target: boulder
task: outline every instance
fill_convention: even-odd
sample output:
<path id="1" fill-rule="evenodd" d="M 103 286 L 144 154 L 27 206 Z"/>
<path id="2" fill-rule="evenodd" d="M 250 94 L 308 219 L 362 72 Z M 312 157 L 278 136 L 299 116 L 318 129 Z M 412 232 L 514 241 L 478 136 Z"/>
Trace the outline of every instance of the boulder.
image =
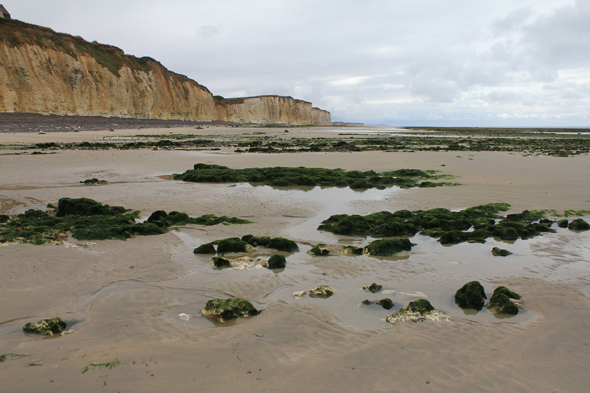
<path id="1" fill-rule="evenodd" d="M 394 304 L 391 299 L 387 298 L 385 298 L 377 301 L 377 304 L 381 305 L 384 309 L 389 310 L 394 307 Z"/>
<path id="2" fill-rule="evenodd" d="M 382 290 L 382 285 L 381 285 L 374 283 L 370 284 L 372 285 L 366 286 L 368 285 L 363 286 L 363 290 L 367 290 L 371 292 L 372 293 L 376 293 Z"/>
<path id="3" fill-rule="evenodd" d="M 424 299 L 419 299 L 409 303 L 407 307 L 405 309 L 406 312 L 416 312 L 422 314 L 429 312 L 434 310 L 434 308 L 428 300 Z"/>
<path id="4" fill-rule="evenodd" d="M 335 290 L 329 286 L 325 285 L 321 285 L 313 289 L 309 290 L 309 295 L 310 297 L 319 298 L 327 298 L 331 296 L 335 293 Z"/>
<path id="5" fill-rule="evenodd" d="M 498 248 L 499 247 L 494 247 L 492 250 L 492 255 L 498 257 L 498 256 L 503 257 L 505 257 L 512 254 L 513 253 L 507 250 Z"/>
<path id="6" fill-rule="evenodd" d="M 45 319 L 41 320 L 36 323 L 28 323 L 24 325 L 23 330 L 24 332 L 28 333 L 53 336 L 55 334 L 60 334 L 66 331 L 67 324 L 59 317 L 56 317 L 52 319 Z"/>
<path id="7" fill-rule="evenodd" d="M 285 268 L 286 264 L 286 259 L 284 255 L 279 254 L 275 254 L 270 257 L 267 263 L 267 268 L 272 269 Z"/>
<path id="8" fill-rule="evenodd" d="M 216 319 L 221 323 L 238 318 L 246 318 L 257 315 L 260 313 L 251 303 L 243 299 L 237 298 L 230 298 L 225 300 L 221 299 L 213 299 L 208 301 L 206 305 L 202 310 L 202 314 L 204 317 Z"/>
<path id="9" fill-rule="evenodd" d="M 466 284 L 456 292 L 455 297 L 455 301 L 458 306 L 462 308 L 473 308 L 477 310 L 481 310 L 482 309 L 486 299 L 485 291 L 482 285 L 477 281 L 473 281 Z"/>
<path id="10" fill-rule="evenodd" d="M 590 224 L 584 220 L 580 218 L 578 218 L 573 220 L 569 223 L 568 228 L 571 230 L 590 230 Z"/>

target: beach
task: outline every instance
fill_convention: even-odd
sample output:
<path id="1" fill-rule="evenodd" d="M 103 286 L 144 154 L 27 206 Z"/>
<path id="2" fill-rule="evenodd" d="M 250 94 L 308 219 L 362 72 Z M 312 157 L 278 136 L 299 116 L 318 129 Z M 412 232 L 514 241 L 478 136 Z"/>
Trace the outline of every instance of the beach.
<path id="1" fill-rule="evenodd" d="M 392 257 L 344 256 L 313 257 L 305 252 L 318 243 L 365 245 L 370 239 L 317 231 L 317 225 L 333 214 L 367 214 L 384 210 L 460 209 L 501 201 L 511 205 L 510 214 L 530 210 L 590 210 L 590 156 L 553 157 L 502 152 L 329 152 L 281 154 L 237 153 L 224 147 L 218 151 L 158 150 L 66 150 L 36 155 L 0 149 L 0 214 L 16 215 L 31 209 L 43 209 L 62 198 L 86 198 L 139 211 L 142 220 L 157 210 L 184 212 L 194 217 L 209 213 L 251 220 L 253 224 L 175 227 L 167 234 L 125 240 L 81 241 L 70 239 L 63 245 L 10 244 L 0 247 L 0 354 L 19 354 L 27 357 L 10 357 L 0 365 L 3 391 L 90 392 L 145 392 L 226 391 L 237 388 L 244 392 L 357 391 L 375 392 L 474 391 L 568 392 L 584 391 L 590 382 L 586 366 L 590 360 L 590 233 L 562 229 L 528 240 L 505 242 L 489 238 L 485 244 L 462 244 L 444 247 L 430 237 L 415 235 L 413 250 Z M 357 191 L 334 188 L 276 188 L 238 183 L 192 183 L 172 180 L 171 175 L 190 169 L 197 163 L 221 164 L 232 168 L 299 166 L 382 172 L 406 168 L 440 171 L 453 176 L 461 186 Z M 202 243 L 245 234 L 288 238 L 297 242 L 301 252 L 287 255 L 287 266 L 283 271 L 212 269 L 208 256 L 191 252 Z M 36 133 L 0 133 L 0 144 L 94 141 L 98 138 L 125 138 L 140 134 L 191 134 L 224 138 L 258 130 L 223 126 L 198 128 L 168 128 Z M 488 297 L 501 284 L 523 295 L 523 308 L 515 318 L 498 318 L 485 309 L 476 314 L 463 312 L 453 301 L 454 292 L 472 279 L 483 283 Z M 398 308 L 422 296 L 451 318 L 447 321 L 386 323 L 384 318 L 391 313 L 378 307 L 363 307 L 360 301 L 379 297 L 363 291 L 361 286 L 379 282 Z M 200 316 L 208 299 L 235 297 L 247 299 L 263 312 L 255 317 L 219 324 Z M 46 338 L 22 334 L 24 323 L 61 316 L 75 332 L 61 337 Z M 296 298 L 293 293 L 323 284 L 332 286 L 337 293 L 328 299 Z M 334 137 L 339 132 L 320 128 L 289 128 L 288 138 Z M 491 256 L 494 245 L 515 252 L 505 259 Z M 108 181 L 105 185 L 84 185 L 79 182 L 92 177 Z M 283 128 L 263 130 L 268 135 L 285 135 Z M 255 255 L 270 256 L 271 250 L 261 250 Z"/>

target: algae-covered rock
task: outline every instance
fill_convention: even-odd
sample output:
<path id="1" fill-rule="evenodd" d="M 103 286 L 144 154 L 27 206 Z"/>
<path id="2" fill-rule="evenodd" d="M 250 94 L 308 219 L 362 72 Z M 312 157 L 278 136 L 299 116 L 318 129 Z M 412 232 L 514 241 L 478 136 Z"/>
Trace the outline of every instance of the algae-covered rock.
<path id="1" fill-rule="evenodd" d="M 363 290 L 367 290 L 371 292 L 372 293 L 376 293 L 382 290 L 382 285 L 381 285 L 374 283 L 370 284 L 372 285 L 366 286 L 368 285 L 363 286 Z"/>
<path id="2" fill-rule="evenodd" d="M 471 281 L 458 290 L 455 295 L 455 301 L 458 306 L 462 308 L 473 308 L 477 310 L 481 310 L 482 309 L 486 299 L 485 291 L 482 285 L 477 281 Z"/>
<path id="3" fill-rule="evenodd" d="M 326 244 L 319 244 L 317 245 L 308 251 L 309 254 L 317 256 L 325 256 L 329 255 L 330 251 L 325 247 L 327 247 Z"/>
<path id="4" fill-rule="evenodd" d="M 90 178 L 92 179 L 87 179 L 83 181 L 80 181 L 80 183 L 82 183 L 86 185 L 107 184 L 105 183 L 109 183 L 105 180 L 100 180 L 96 178 Z"/>
<path id="5" fill-rule="evenodd" d="M 202 310 L 202 316 L 209 318 L 214 318 L 223 323 L 226 321 L 238 318 L 247 318 L 253 316 L 258 315 L 259 311 L 249 302 L 243 299 L 237 298 L 230 298 L 225 300 L 221 299 L 213 299 L 208 301 L 206 305 Z"/>
<path id="6" fill-rule="evenodd" d="M 498 256 L 503 257 L 505 257 L 512 254 L 513 253 L 507 250 L 498 248 L 499 247 L 494 247 L 492 250 L 492 255 L 498 257 Z"/>
<path id="7" fill-rule="evenodd" d="M 60 334 L 66 330 L 67 325 L 60 317 L 56 317 L 52 319 L 45 319 L 41 320 L 36 323 L 28 323 L 23 326 L 23 332 L 43 335 L 48 335 L 52 336 L 55 334 Z"/>
<path id="8" fill-rule="evenodd" d="M 434 308 L 428 300 L 424 299 L 419 299 L 409 303 L 407 307 L 406 306 L 405 311 L 410 312 L 417 312 L 421 314 L 423 314 L 434 310 Z"/>
<path id="9" fill-rule="evenodd" d="M 584 220 L 580 218 L 578 218 L 573 220 L 569 223 L 568 228 L 571 230 L 590 230 L 590 224 Z"/>
<path id="10" fill-rule="evenodd" d="M 271 238 L 269 237 L 257 237 L 249 234 L 242 237 L 241 240 L 255 247 L 257 246 L 261 246 L 275 249 L 279 251 L 290 252 L 295 252 L 299 250 L 298 244 L 291 240 L 280 237 Z"/>
<path id="11" fill-rule="evenodd" d="M 384 309 L 389 310 L 394 307 L 394 304 L 391 299 L 387 298 L 385 298 L 377 301 L 377 304 L 381 305 Z"/>
<path id="12" fill-rule="evenodd" d="M 563 220 L 559 220 L 557 225 L 561 228 L 568 228 L 569 223 L 568 219 L 561 219 Z"/>
<path id="13" fill-rule="evenodd" d="M 286 264 L 286 259 L 284 255 L 279 254 L 275 254 L 270 257 L 268 261 L 268 268 L 270 269 L 285 268 Z"/>
<path id="14" fill-rule="evenodd" d="M 210 260 L 210 263 L 213 267 L 218 268 L 230 267 L 232 262 L 228 259 L 223 257 L 216 257 L 218 256 L 214 257 Z"/>
<path id="15" fill-rule="evenodd" d="M 310 297 L 319 298 L 327 298 L 331 296 L 335 293 L 335 290 L 329 286 L 325 285 L 321 285 L 309 291 L 309 295 Z"/>
<path id="16" fill-rule="evenodd" d="M 232 253 L 247 252 L 248 243 L 236 237 L 224 239 L 218 242 L 217 253 L 222 254 L 228 253 Z"/>
<path id="17" fill-rule="evenodd" d="M 111 216 L 123 214 L 128 210 L 120 206 L 111 206 L 86 198 L 61 198 L 58 202 L 58 206 L 56 214 L 57 217 L 63 217 L 68 215 L 89 216 L 100 215 Z"/>
<path id="18" fill-rule="evenodd" d="M 219 269 L 230 267 L 236 270 L 240 270 L 258 268 L 268 268 L 268 261 L 263 257 L 251 258 L 246 256 L 232 259 L 219 256 L 214 256 L 209 262 L 214 268 Z"/>
<path id="19" fill-rule="evenodd" d="M 7 223 L 10 219 L 11 218 L 7 215 L 2 214 L 1 216 L 0 214 L 0 223 Z"/>
<path id="20" fill-rule="evenodd" d="M 409 239 L 403 238 L 405 239 L 383 239 L 374 241 L 367 246 L 365 250 L 369 255 L 374 256 L 390 256 L 403 251 L 410 251 L 413 245 Z"/>
<path id="21" fill-rule="evenodd" d="M 216 251 L 213 243 L 207 243 L 195 248 L 193 252 L 196 254 L 216 254 Z"/>
<path id="22" fill-rule="evenodd" d="M 509 296 L 508 296 L 503 293 L 495 293 L 490 299 L 488 306 L 489 309 L 495 312 L 499 313 L 503 313 L 515 315 L 518 314 L 518 307 L 512 301 Z"/>
<path id="23" fill-rule="evenodd" d="M 499 287 L 498 287 L 494 290 L 493 295 L 495 295 L 501 293 L 509 297 L 509 298 L 518 300 L 521 299 L 521 295 L 515 292 L 513 292 L 506 287 L 505 286 L 501 286 Z"/>

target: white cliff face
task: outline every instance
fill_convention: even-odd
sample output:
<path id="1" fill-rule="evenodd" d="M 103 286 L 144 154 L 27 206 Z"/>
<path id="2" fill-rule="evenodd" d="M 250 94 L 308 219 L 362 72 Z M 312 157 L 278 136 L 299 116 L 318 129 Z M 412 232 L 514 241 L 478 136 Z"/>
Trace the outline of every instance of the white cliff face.
<path id="1" fill-rule="evenodd" d="M 330 113 L 316 108 L 312 108 L 311 103 L 287 97 L 267 96 L 223 100 L 213 96 L 207 88 L 188 78 L 169 71 L 156 60 L 125 55 L 119 48 L 85 41 L 81 38 L 55 32 L 49 29 L 12 20 L 2 20 L 0 24 L 0 112 L 16 112 L 70 115 L 104 116 L 207 121 L 220 120 L 243 123 L 282 124 L 331 124 Z"/>

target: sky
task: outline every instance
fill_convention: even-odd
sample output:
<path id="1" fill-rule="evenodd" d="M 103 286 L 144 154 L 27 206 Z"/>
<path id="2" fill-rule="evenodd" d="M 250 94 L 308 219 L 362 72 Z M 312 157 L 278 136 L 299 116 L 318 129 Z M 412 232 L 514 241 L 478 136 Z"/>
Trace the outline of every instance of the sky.
<path id="1" fill-rule="evenodd" d="M 133 55 L 153 57 L 174 72 L 186 75 L 205 86 L 214 94 L 229 98 L 260 95 L 283 95 L 305 100 L 331 112 L 333 121 L 409 126 L 590 127 L 590 0 L 229 0 L 169 0 L 165 2 L 148 0 L 0 0 L 15 19 L 48 27 L 92 41 L 114 45 Z"/>

